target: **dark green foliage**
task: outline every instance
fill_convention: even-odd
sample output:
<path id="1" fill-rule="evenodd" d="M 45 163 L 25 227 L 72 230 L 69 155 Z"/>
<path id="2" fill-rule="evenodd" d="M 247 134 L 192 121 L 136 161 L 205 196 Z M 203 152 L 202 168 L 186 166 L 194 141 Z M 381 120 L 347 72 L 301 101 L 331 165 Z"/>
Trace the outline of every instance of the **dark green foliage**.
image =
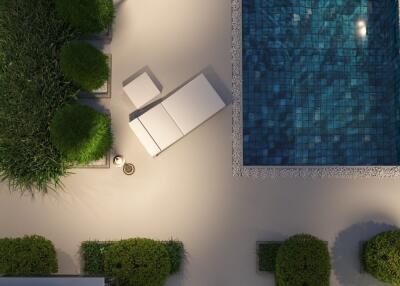
<path id="1" fill-rule="evenodd" d="M 276 264 L 276 259 L 278 252 L 279 248 L 283 244 L 279 242 L 270 242 L 268 243 L 263 243 L 259 245 L 258 251 L 259 267 L 259 271 L 275 272 Z"/>
<path id="2" fill-rule="evenodd" d="M 163 286 L 171 270 L 171 265 L 168 253 L 163 243 L 148 239 L 137 238 L 133 239 L 123 240 L 115 243 L 106 251 L 105 260 L 105 266 L 106 274 L 117 279 L 118 283 L 122 286 Z"/>
<path id="3" fill-rule="evenodd" d="M 367 242 L 364 246 L 362 258 L 364 268 L 367 272 L 380 281 L 394 285 L 400 285 L 400 231 L 396 230 L 397 231 L 391 231 L 380 233 Z"/>
<path id="4" fill-rule="evenodd" d="M 50 127 L 51 138 L 53 143 L 64 156 L 68 162 L 81 164 L 85 164 L 102 158 L 112 147 L 111 121 L 110 117 L 87 106 L 75 104 L 67 104 L 56 113 Z"/>
<path id="5" fill-rule="evenodd" d="M 89 241 L 87 241 L 82 243 L 81 248 L 81 255 L 83 262 L 83 270 L 85 274 L 92 275 L 105 275 L 104 262 L 105 253 L 108 249 L 114 242 Z"/>
<path id="6" fill-rule="evenodd" d="M 42 276 L 49 275 L 58 271 L 56 252 L 52 242 L 40 236 L 26 236 L 22 238 L 10 239 L 0 239 L 0 275 L 11 276 Z"/>
<path id="7" fill-rule="evenodd" d="M 76 96 L 77 89 L 70 83 L 65 80 L 57 59 L 61 48 L 65 42 L 75 38 L 74 32 L 56 15 L 53 1 L 43 0 L 0 0 L 0 177 L 8 180 L 12 189 L 36 189 L 42 191 L 60 185 L 60 177 L 67 174 L 67 167 L 59 152 L 50 142 L 49 124 L 56 111 L 67 99 Z"/>
<path id="8" fill-rule="evenodd" d="M 170 240 L 168 241 L 162 242 L 164 245 L 168 253 L 168 255 L 170 259 L 171 267 L 170 274 L 174 274 L 180 271 L 181 265 L 183 261 L 185 253 L 184 248 L 184 246 L 182 242 L 174 240 Z"/>
<path id="9" fill-rule="evenodd" d="M 329 284 L 331 266 L 328 248 L 324 242 L 310 235 L 303 234 L 299 235 L 296 235 L 288 239 L 280 246 L 276 260 L 276 273 L 277 285 L 282 286 L 328 286 Z"/>
<path id="10" fill-rule="evenodd" d="M 109 28 L 113 22 L 115 11 L 112 0 L 56 0 L 57 12 L 76 29 L 85 34 L 99 33 Z"/>
<path id="11" fill-rule="evenodd" d="M 81 42 L 68 42 L 62 48 L 60 58 L 60 62 L 61 68 L 64 73 L 66 78 L 70 80 L 76 86 L 86 91 L 92 91 L 101 87 L 107 81 L 109 73 L 109 67 L 107 61 L 107 56 L 102 52 L 91 45 L 92 44 Z"/>
<path id="12" fill-rule="evenodd" d="M 109 241 L 87 241 L 82 243 L 81 248 L 81 255 L 83 262 L 83 270 L 85 274 L 92 275 L 104 275 L 105 273 L 104 265 L 105 255 L 110 246 L 117 242 Z M 183 262 L 185 253 L 183 243 L 179 241 L 173 240 L 163 241 L 161 242 L 165 247 L 169 256 L 171 265 L 170 274 L 174 274 L 180 271 L 181 266 Z"/>

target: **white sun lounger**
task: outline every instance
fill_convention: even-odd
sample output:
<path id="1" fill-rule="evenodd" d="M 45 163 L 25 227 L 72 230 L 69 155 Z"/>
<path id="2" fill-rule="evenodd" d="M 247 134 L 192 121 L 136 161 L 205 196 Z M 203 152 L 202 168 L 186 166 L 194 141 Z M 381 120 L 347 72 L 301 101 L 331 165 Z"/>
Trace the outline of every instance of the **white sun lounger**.
<path id="1" fill-rule="evenodd" d="M 226 106 L 225 104 L 206 78 L 202 73 L 194 79 L 184 86 L 161 103 L 157 105 L 142 115 L 130 122 L 130 126 L 149 154 L 154 157 L 189 133 Z"/>

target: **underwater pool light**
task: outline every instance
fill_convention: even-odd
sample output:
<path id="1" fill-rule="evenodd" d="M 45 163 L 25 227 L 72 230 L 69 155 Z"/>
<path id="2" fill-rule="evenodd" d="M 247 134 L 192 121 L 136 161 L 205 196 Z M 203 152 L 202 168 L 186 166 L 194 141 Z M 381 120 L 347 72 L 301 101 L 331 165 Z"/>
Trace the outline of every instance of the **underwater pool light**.
<path id="1" fill-rule="evenodd" d="M 363 20 L 359 20 L 357 23 L 357 32 L 358 36 L 363 37 L 365 37 L 367 34 L 367 25 L 365 21 Z"/>

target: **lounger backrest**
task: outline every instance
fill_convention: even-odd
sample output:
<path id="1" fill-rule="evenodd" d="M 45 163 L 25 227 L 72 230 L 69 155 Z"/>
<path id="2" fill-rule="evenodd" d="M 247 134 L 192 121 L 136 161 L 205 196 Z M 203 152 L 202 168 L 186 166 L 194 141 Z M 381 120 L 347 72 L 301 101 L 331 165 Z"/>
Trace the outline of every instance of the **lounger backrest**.
<path id="1" fill-rule="evenodd" d="M 206 78 L 202 73 L 165 100 L 162 103 L 165 109 L 173 119 L 185 136 L 220 110 L 225 107 L 225 104 Z"/>

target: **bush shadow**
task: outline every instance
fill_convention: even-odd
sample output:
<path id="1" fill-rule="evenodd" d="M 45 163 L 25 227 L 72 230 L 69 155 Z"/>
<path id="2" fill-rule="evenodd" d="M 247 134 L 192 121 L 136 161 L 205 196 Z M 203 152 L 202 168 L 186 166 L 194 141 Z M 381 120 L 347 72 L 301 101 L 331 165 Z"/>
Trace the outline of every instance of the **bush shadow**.
<path id="1" fill-rule="evenodd" d="M 353 225 L 339 233 L 332 249 L 332 265 L 337 279 L 341 285 L 352 286 L 383 286 L 387 284 L 378 281 L 371 276 L 362 269 L 361 256 L 362 243 L 368 240 L 377 234 L 383 232 L 395 229 L 397 229 L 397 227 L 390 223 L 377 222 L 372 220 L 366 222 Z"/>
<path id="2" fill-rule="evenodd" d="M 81 273 L 79 268 L 76 264 L 71 256 L 65 252 L 59 249 L 56 249 L 58 261 L 59 269 L 59 273 L 69 275 Z"/>

